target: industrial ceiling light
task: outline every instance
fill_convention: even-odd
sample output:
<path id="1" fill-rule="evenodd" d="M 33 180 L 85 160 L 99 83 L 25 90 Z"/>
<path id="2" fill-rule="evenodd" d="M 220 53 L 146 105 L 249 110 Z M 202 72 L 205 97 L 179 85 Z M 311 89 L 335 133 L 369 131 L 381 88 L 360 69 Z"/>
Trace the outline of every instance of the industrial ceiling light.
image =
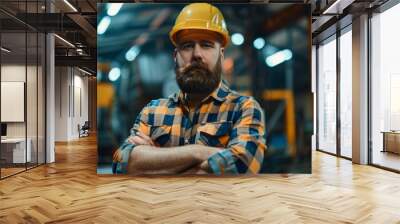
<path id="1" fill-rule="evenodd" d="M 76 51 L 79 55 L 83 55 L 83 49 L 79 48 L 77 48 Z"/>
<path id="2" fill-rule="evenodd" d="M 73 11 L 78 12 L 78 10 L 69 2 L 67 1 L 69 0 L 64 0 L 64 1 Z"/>
<path id="3" fill-rule="evenodd" d="M 1 46 L 1 51 L 3 51 L 7 53 L 10 53 L 12 51 L 6 48 L 2 47 Z"/>
<path id="4" fill-rule="evenodd" d="M 108 3 L 107 7 L 108 6 L 107 14 L 110 16 L 114 16 L 117 15 L 123 5 L 123 3 Z"/>
<path id="5" fill-rule="evenodd" d="M 356 0 L 337 0 L 332 4 L 325 10 L 324 10 L 322 14 L 326 15 L 329 14 L 342 14 L 344 9 L 354 2 Z"/>
<path id="6" fill-rule="evenodd" d="M 238 45 L 238 46 L 243 44 L 244 42 L 244 38 L 242 34 L 240 33 L 236 33 L 232 35 L 231 38 L 232 42 L 234 45 Z"/>
<path id="7" fill-rule="evenodd" d="M 79 48 L 84 48 L 85 46 L 83 43 L 79 42 L 75 42 L 74 45 Z"/>
<path id="8" fill-rule="evenodd" d="M 56 34 L 53 35 L 58 38 L 58 39 L 62 41 L 66 44 L 72 47 L 73 48 L 75 48 L 75 45 L 74 45 L 65 39 L 60 36 Z"/>
<path id="9" fill-rule="evenodd" d="M 115 67 L 111 69 L 108 75 L 110 81 L 114 82 L 114 81 L 118 80 L 121 74 L 121 72 L 120 68 L 116 67 Z"/>
<path id="10" fill-rule="evenodd" d="M 261 38 L 258 38 L 253 41 L 253 45 L 256 49 L 260 50 L 261 49 L 265 46 L 265 41 L 264 39 L 260 37 Z"/>
<path id="11" fill-rule="evenodd" d="M 98 35 L 101 35 L 105 33 L 108 28 L 110 24 L 111 20 L 109 16 L 105 16 L 100 22 L 98 25 L 97 30 Z"/>
<path id="12" fill-rule="evenodd" d="M 78 67 L 78 71 L 79 70 L 84 73 L 90 76 L 93 75 L 93 74 L 85 70 Z"/>
<path id="13" fill-rule="evenodd" d="M 283 50 L 279 51 L 268 57 L 267 57 L 265 61 L 268 66 L 270 67 L 274 67 L 282 63 L 291 59 L 292 57 L 292 51 L 288 49 Z"/>
<path id="14" fill-rule="evenodd" d="M 138 46 L 134 46 L 132 47 L 126 52 L 125 57 L 126 60 L 131 61 L 135 60 L 135 59 L 140 52 L 140 48 Z"/>

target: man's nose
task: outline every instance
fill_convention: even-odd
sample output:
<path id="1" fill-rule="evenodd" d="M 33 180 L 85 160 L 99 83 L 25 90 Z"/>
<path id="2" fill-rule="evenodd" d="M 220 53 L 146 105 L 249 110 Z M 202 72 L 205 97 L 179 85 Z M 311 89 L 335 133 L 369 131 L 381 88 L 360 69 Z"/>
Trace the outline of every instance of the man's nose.
<path id="1" fill-rule="evenodd" d="M 197 59 L 198 61 L 198 59 L 202 59 L 202 53 L 201 48 L 199 44 L 195 44 L 193 52 L 193 59 Z"/>

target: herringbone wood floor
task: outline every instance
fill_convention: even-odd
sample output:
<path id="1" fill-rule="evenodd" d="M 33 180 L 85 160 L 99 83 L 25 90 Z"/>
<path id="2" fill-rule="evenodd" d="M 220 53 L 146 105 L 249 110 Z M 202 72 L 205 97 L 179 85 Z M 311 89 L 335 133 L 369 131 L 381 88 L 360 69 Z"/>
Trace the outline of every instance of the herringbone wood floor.
<path id="1" fill-rule="evenodd" d="M 280 175 L 266 175 L 261 177 L 229 178 L 188 177 L 180 178 L 137 178 L 122 176 L 97 176 L 96 171 L 96 144 L 94 136 L 68 144 L 58 144 L 56 148 L 56 163 L 36 168 L 4 180 L 0 181 L 0 223 L 173 223 L 323 223 L 400 223 L 400 175 L 368 166 L 351 165 L 351 162 L 318 152 L 313 153 L 313 175 L 291 175 L 287 177 Z"/>

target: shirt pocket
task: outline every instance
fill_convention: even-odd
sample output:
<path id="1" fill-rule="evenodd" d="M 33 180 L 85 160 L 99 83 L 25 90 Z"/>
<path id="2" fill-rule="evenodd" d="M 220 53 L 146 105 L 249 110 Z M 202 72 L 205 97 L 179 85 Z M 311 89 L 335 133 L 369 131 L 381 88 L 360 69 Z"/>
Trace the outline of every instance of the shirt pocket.
<path id="1" fill-rule="evenodd" d="M 165 125 L 154 125 L 156 126 L 151 126 L 151 138 L 153 141 L 155 143 L 160 146 L 168 146 L 169 142 L 170 144 L 171 132 L 171 126 Z"/>
<path id="2" fill-rule="evenodd" d="M 231 128 L 232 128 L 232 122 L 228 121 L 222 121 L 220 122 L 215 122 L 202 124 L 202 125 L 198 127 L 196 135 L 196 143 L 199 144 L 215 147 L 226 147 L 229 141 Z"/>

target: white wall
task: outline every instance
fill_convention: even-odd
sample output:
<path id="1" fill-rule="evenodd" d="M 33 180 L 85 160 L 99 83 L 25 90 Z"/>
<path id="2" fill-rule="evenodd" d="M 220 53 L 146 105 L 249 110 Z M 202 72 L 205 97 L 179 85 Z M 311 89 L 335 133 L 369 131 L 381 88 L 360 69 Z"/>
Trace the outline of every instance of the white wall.
<path id="1" fill-rule="evenodd" d="M 27 105 L 29 108 L 27 112 L 28 128 L 28 137 L 30 137 L 29 134 L 35 132 L 36 137 L 36 122 L 37 118 L 36 111 L 37 102 L 36 93 L 36 81 L 31 78 L 33 74 L 36 76 L 36 67 L 30 66 L 25 67 L 25 65 L 10 64 L 8 65 L 1 65 L 1 81 L 11 81 L 26 82 L 25 78 L 26 72 L 26 68 L 28 73 L 28 83 L 31 88 L 27 88 Z M 25 137 L 25 122 L 7 122 L 7 137 Z M 6 110 L 9 108 L 1 108 L 1 110 Z"/>
<path id="2" fill-rule="evenodd" d="M 313 133 L 311 143 L 312 141 L 312 150 L 316 150 L 316 106 L 317 108 L 316 95 L 317 90 L 316 87 L 316 46 L 314 45 L 312 45 L 312 76 L 311 80 L 312 84 L 311 85 L 311 89 L 313 96 Z"/>
<path id="3" fill-rule="evenodd" d="M 44 119 L 44 92 L 43 85 L 44 87 L 43 78 L 42 67 L 22 64 L 3 64 L 1 67 L 1 81 L 20 82 L 24 82 L 26 85 L 26 107 L 25 105 L 21 108 L 21 112 L 26 114 L 26 121 L 20 122 L 7 122 L 7 138 L 24 138 L 25 134 L 30 141 L 31 154 L 33 159 L 30 161 L 36 162 L 36 159 L 39 158 L 39 163 L 44 163 L 44 153 L 45 148 L 44 135 L 45 134 L 44 127 L 45 122 Z M 9 113 L 13 113 L 10 107 L 2 107 L 1 110 Z M 25 90 L 21 90 L 21 94 L 23 94 Z M 7 96 L 2 95 L 2 98 Z"/>
<path id="4" fill-rule="evenodd" d="M 78 69 L 70 67 L 56 67 L 56 83 L 55 106 L 56 126 L 55 141 L 67 141 L 79 138 L 78 137 L 78 124 L 83 125 L 88 119 L 88 78 L 84 76 L 84 73 L 80 72 Z"/>
<path id="5" fill-rule="evenodd" d="M 1 68 L 1 80 L 4 81 L 20 81 L 25 82 L 25 76 L 26 72 L 25 69 L 25 65 L 2 65 Z M 7 137 L 25 137 L 25 123 L 23 122 L 10 122 L 12 123 L 7 123 Z M 1 110 L 7 110 L 7 108 L 1 108 Z"/>
<path id="6" fill-rule="evenodd" d="M 88 78 L 86 77 L 81 76 L 82 73 L 77 73 L 80 75 L 75 75 L 78 70 L 74 70 L 75 74 L 74 76 L 74 80 L 73 84 L 74 88 L 73 96 L 74 102 L 74 106 L 72 116 L 73 114 L 72 125 L 72 130 L 71 135 L 75 137 L 78 137 L 78 130 L 77 128 L 78 124 L 83 125 L 85 121 L 88 121 Z"/>
<path id="7" fill-rule="evenodd" d="M 68 67 L 56 67 L 55 70 L 55 141 L 68 141 L 68 134 L 67 136 L 68 130 L 67 131 L 68 126 L 67 123 L 69 114 L 68 113 L 68 99 L 69 101 L 68 92 L 68 84 L 69 86 Z"/>

